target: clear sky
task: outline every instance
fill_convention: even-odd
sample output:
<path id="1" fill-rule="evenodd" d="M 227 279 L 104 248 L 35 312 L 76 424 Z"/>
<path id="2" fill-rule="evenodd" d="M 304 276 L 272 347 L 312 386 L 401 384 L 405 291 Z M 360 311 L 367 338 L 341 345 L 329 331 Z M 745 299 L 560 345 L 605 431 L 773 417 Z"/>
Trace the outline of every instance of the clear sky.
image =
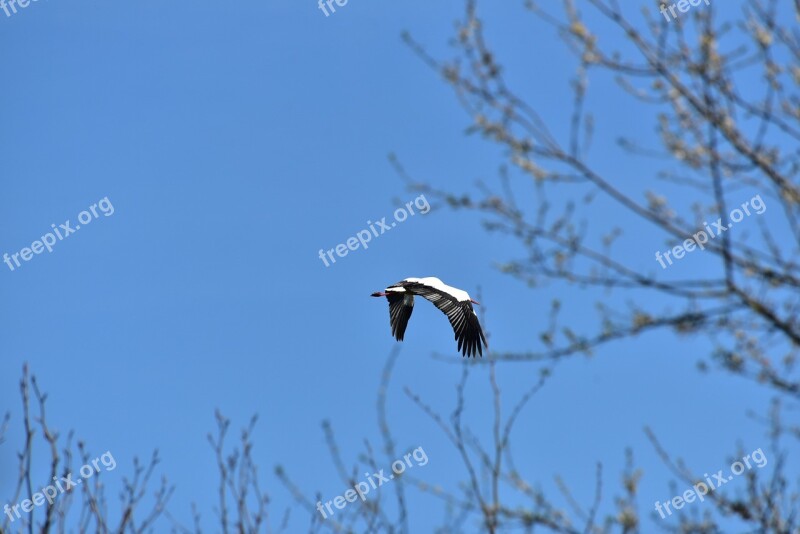
<path id="1" fill-rule="evenodd" d="M 470 123 L 449 87 L 400 41 L 405 29 L 438 57 L 448 57 L 454 21 L 463 14 L 460 1 L 383 3 L 352 0 L 327 18 L 313 2 L 266 1 L 72 2 L 40 0 L 8 18 L 0 11 L 4 90 L 0 110 L 0 153 L 3 193 L 0 197 L 0 253 L 16 253 L 50 230 L 106 197 L 112 209 L 13 271 L 0 264 L 2 342 L 0 346 L 0 407 L 13 411 L 11 440 L 0 447 L 0 506 L 11 493 L 20 438 L 18 381 L 26 361 L 49 396 L 49 423 L 64 431 L 71 428 L 97 454 L 111 450 L 120 467 L 105 480 L 114 489 L 131 470 L 132 460 L 159 448 L 163 461 L 158 471 L 176 485 L 171 514 L 188 524 L 193 501 L 213 530 L 217 470 L 205 436 L 213 427 L 217 407 L 239 428 L 258 412 L 255 455 L 277 514 L 292 501 L 271 472 L 280 463 L 311 500 L 317 492 L 330 499 L 344 490 L 328 454 L 319 423 L 331 420 L 344 457 L 352 462 L 363 449 L 363 439 L 379 444 L 375 400 L 381 370 L 395 342 L 390 335 L 386 302 L 368 295 L 407 276 L 434 276 L 474 294 L 480 286 L 492 350 L 533 350 L 551 299 L 560 298 L 572 328 L 584 331 L 595 324 L 591 300 L 582 288 L 552 285 L 529 289 L 496 271 L 494 264 L 523 254 L 513 240 L 487 235 L 474 215 L 437 210 L 418 214 L 326 268 L 317 251 L 333 248 L 418 195 L 405 189 L 386 157 L 394 151 L 412 175 L 443 189 L 475 191 L 476 180 L 494 181 L 503 152 L 484 140 L 464 134 Z M 632 447 L 644 474 L 641 503 L 672 498 L 668 474 L 642 431 L 649 424 L 667 448 L 701 473 L 726 468 L 738 442 L 747 451 L 768 445 L 765 431 L 746 416 L 745 408 L 765 405 L 766 395 L 750 384 L 695 370 L 709 348 L 702 339 L 677 339 L 664 333 L 638 337 L 562 363 L 549 383 L 522 414 L 513 438 L 518 469 L 562 504 L 552 478 L 559 473 L 585 505 L 593 502 L 595 462 L 604 462 L 606 512 L 619 485 L 625 447 Z M 406 385 L 447 415 L 453 408 L 460 363 L 445 316 L 421 302 L 411 321 L 388 396 L 390 420 L 400 447 L 424 447 L 430 462 L 414 476 L 454 491 L 466 475 L 458 456 L 434 424 L 401 391 Z M 550 28 L 522 9 L 522 2 L 482 2 L 489 35 L 509 73 L 561 135 L 570 113 L 569 81 L 575 64 Z M 652 167 L 611 150 L 617 135 L 652 136 L 653 125 L 620 110 L 628 100 L 602 78 L 593 85 L 598 133 L 592 160 L 625 181 L 651 180 Z M 490 399 L 485 366 L 474 374 L 468 406 L 469 425 L 486 440 L 490 435 Z M 503 364 L 498 376 L 510 407 L 539 374 L 538 364 Z M 425 532 L 442 520 L 440 503 L 411 492 L 411 531 Z M 643 270 L 654 271 L 653 252 L 663 245 L 652 239 L 649 246 L 624 250 Z M 688 258 L 674 268 L 676 277 L 705 267 L 701 258 Z M 308 521 L 295 510 L 293 526 L 304 529 Z M 623 218 L 599 205 L 597 217 Z M 451 356 L 452 363 L 431 358 L 433 352 Z M 629 225 L 627 235 L 653 230 Z"/>

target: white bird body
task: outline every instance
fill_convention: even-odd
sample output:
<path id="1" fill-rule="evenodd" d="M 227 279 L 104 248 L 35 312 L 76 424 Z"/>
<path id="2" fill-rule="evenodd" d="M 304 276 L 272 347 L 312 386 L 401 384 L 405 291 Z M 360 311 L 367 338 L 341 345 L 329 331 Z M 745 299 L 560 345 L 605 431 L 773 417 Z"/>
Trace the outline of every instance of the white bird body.
<path id="1" fill-rule="evenodd" d="M 481 326 L 471 304 L 479 304 L 472 299 L 467 292 L 447 285 L 435 277 L 415 278 L 411 277 L 403 280 L 386 288 L 383 292 L 376 292 L 370 295 L 376 297 L 385 296 L 389 302 L 390 316 L 390 324 L 393 336 L 399 341 L 403 340 L 408 321 L 413 311 L 414 295 L 421 296 L 431 302 L 447 316 L 453 328 L 458 345 L 458 349 L 465 356 L 482 355 L 481 343 L 488 348 Z"/>
<path id="2" fill-rule="evenodd" d="M 426 277 L 424 278 L 408 278 L 403 280 L 403 282 L 414 282 L 419 283 L 449 294 L 456 298 L 459 302 L 472 301 L 472 300 L 467 292 L 445 284 L 438 278 L 434 277 Z"/>

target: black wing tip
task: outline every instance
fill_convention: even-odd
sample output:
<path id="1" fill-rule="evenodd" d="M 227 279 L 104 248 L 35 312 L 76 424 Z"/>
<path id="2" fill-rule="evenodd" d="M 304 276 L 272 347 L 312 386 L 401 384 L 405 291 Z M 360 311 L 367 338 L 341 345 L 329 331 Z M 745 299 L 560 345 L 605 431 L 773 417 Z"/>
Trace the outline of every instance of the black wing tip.
<path id="1" fill-rule="evenodd" d="M 458 350 L 462 352 L 463 357 L 483 357 L 483 350 L 484 346 L 488 351 L 488 344 L 477 316 L 474 311 L 470 303 L 466 302 L 463 307 L 470 311 L 466 315 L 469 319 L 464 329 L 456 333 L 456 337 L 459 341 L 458 346 Z"/>
<path id="2" fill-rule="evenodd" d="M 475 339 L 475 340 L 466 341 L 462 340 L 464 343 L 463 348 L 459 342 L 458 350 L 462 353 L 462 357 L 472 358 L 483 357 L 483 348 L 479 340 Z M 483 340 L 483 344 L 488 350 L 488 345 L 482 335 L 481 337 Z"/>
<path id="3" fill-rule="evenodd" d="M 398 342 L 403 342 L 408 323 L 413 311 L 413 299 L 409 306 L 406 303 L 406 295 L 400 294 L 385 294 L 389 302 L 390 320 L 391 331 L 392 335 Z"/>
<path id="4" fill-rule="evenodd" d="M 462 353 L 462 357 L 483 357 L 483 350 L 479 342 L 476 342 L 473 344 L 468 343 L 463 346 L 459 346 L 457 350 Z"/>

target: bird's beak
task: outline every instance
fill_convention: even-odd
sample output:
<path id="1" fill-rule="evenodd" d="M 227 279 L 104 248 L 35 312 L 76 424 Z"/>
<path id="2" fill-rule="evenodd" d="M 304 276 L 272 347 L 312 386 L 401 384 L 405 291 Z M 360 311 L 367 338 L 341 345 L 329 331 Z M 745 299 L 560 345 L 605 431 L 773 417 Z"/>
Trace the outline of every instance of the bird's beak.
<path id="1" fill-rule="evenodd" d="M 478 305 L 482 305 L 480 303 L 472 299 L 469 300 L 474 304 Z"/>

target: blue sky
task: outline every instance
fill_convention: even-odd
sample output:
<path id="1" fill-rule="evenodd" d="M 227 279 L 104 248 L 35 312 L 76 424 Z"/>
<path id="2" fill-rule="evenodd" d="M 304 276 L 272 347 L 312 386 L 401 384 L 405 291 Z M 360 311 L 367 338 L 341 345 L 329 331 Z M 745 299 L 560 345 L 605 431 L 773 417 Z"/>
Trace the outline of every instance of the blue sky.
<path id="1" fill-rule="evenodd" d="M 448 87 L 400 41 L 407 29 L 437 57 L 448 56 L 454 21 L 462 15 L 461 2 L 349 3 L 327 19 L 313 2 L 237 2 L 81 3 L 40 0 L 9 18 L 0 12 L 5 88 L 0 114 L 0 144 L 4 193 L 0 198 L 0 252 L 14 253 L 107 196 L 114 209 L 13 272 L 1 264 L 3 342 L 0 346 L 0 406 L 12 411 L 15 423 L 10 441 L 0 448 L 0 498 L 10 494 L 20 430 L 18 383 L 23 362 L 28 362 L 49 396 L 49 422 L 63 431 L 72 428 L 96 454 L 111 450 L 120 466 L 105 479 L 112 488 L 130 471 L 132 458 L 161 450 L 161 470 L 176 486 L 171 513 L 188 524 L 193 501 L 213 530 L 217 472 L 204 434 L 213 429 L 217 407 L 239 427 L 257 412 L 256 456 L 278 512 L 292 501 L 271 473 L 280 463 L 312 500 L 317 491 L 330 498 L 344 491 L 326 450 L 320 422 L 331 420 L 345 458 L 355 460 L 366 439 L 378 443 L 375 397 L 382 368 L 393 346 L 385 303 L 368 295 L 407 276 L 435 276 L 473 293 L 481 288 L 493 350 L 531 350 L 554 297 L 559 299 L 573 329 L 591 328 L 595 319 L 585 290 L 555 284 L 529 290 L 495 270 L 494 264 L 524 254 L 512 239 L 486 235 L 475 215 L 437 210 L 415 216 L 326 269 L 317 251 L 332 248 L 418 195 L 406 190 L 386 158 L 396 152 L 411 175 L 445 189 L 475 191 L 476 180 L 493 181 L 503 152 L 489 143 L 463 133 L 470 123 Z M 701 472 L 724 468 L 738 441 L 746 451 L 768 446 L 765 431 L 746 417 L 745 409 L 767 403 L 764 391 L 721 375 L 697 373 L 695 363 L 708 354 L 706 341 L 659 333 L 611 345 L 594 355 L 565 361 L 520 418 L 514 438 L 518 468 L 559 502 L 552 477 L 560 473 L 582 503 L 592 503 L 595 462 L 605 464 L 606 500 L 618 492 L 625 447 L 632 447 L 644 474 L 641 503 L 672 498 L 668 474 L 641 430 L 649 424 L 667 448 Z M 446 319 L 431 306 L 417 305 L 388 396 L 390 421 L 401 447 L 424 447 L 430 462 L 414 475 L 452 490 L 467 477 L 457 456 L 436 427 L 401 391 L 406 385 L 444 413 L 452 411 L 460 361 Z M 571 105 L 567 90 L 575 65 L 552 29 L 525 12 L 519 2 L 483 4 L 488 34 L 513 82 L 539 107 L 558 135 L 565 133 Z M 652 140 L 653 126 L 634 113 L 618 112 L 629 101 L 602 76 L 591 88 L 598 129 L 592 160 L 625 182 L 652 178 L 652 166 L 635 159 L 622 159 L 613 148 L 617 133 Z M 653 233 L 600 203 L 594 216 L 615 218 L 640 245 L 623 251 L 645 270 L 657 269 L 652 253 L 663 243 L 638 239 Z M 482 436 L 490 436 L 491 408 L 485 369 L 478 369 L 470 386 L 469 423 Z M 507 364 L 498 369 L 509 407 L 539 374 L 537 364 Z M 412 531 L 427 531 L 440 521 L 440 505 L 412 492 Z M 693 256 L 673 268 L 676 278 L 706 265 Z M 450 355 L 453 362 L 431 359 L 433 352 Z M 642 301 L 658 305 L 658 296 L 647 294 Z M 293 520 L 305 528 L 306 520 L 296 511 Z"/>

